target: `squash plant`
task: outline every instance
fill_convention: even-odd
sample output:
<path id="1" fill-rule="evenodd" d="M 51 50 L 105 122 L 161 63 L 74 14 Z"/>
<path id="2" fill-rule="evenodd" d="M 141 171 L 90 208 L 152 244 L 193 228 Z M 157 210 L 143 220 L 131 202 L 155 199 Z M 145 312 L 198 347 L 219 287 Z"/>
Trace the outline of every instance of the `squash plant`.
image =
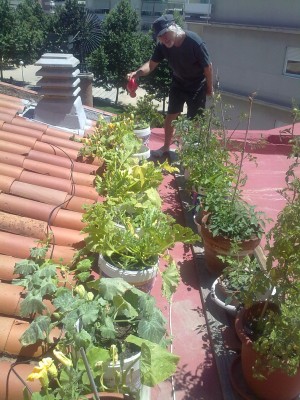
<path id="1" fill-rule="evenodd" d="M 153 297 L 133 287 L 121 279 L 107 278 L 86 283 L 86 288 L 81 284 L 74 288 L 60 287 L 55 286 L 55 277 L 52 273 L 52 291 L 41 293 L 41 300 L 46 297 L 51 299 L 56 310 L 54 314 L 49 313 L 43 308 L 44 315 L 38 315 L 40 307 L 30 294 L 32 288 L 30 282 L 35 282 L 36 287 L 43 287 L 43 278 L 38 267 L 30 270 L 23 263 L 16 268 L 21 275 L 21 280 L 17 283 L 23 282 L 27 291 L 27 295 L 24 301 L 26 305 L 22 308 L 24 317 L 35 314 L 35 318 L 21 338 L 22 345 L 26 346 L 42 340 L 47 342 L 51 330 L 57 326 L 63 329 L 59 343 L 51 344 L 61 351 L 68 362 L 59 366 L 56 379 L 43 389 L 53 399 L 67 399 L 62 393 L 67 390 L 72 394 L 75 390 L 78 396 L 90 393 L 91 389 L 83 361 L 79 356 L 81 347 L 85 351 L 94 378 L 100 391 L 107 389 L 103 380 L 106 366 L 118 357 L 121 360 L 128 356 L 128 352 L 135 352 L 140 350 L 141 377 L 142 383 L 151 386 L 166 379 L 175 372 L 178 357 L 169 353 L 165 348 L 169 343 L 165 326 L 165 319 L 156 305 Z M 130 393 L 130 388 L 127 384 L 127 375 L 130 371 L 124 371 L 116 371 L 115 382 L 115 387 L 109 390 Z M 157 364 L 164 367 L 156 369 Z M 77 399 L 74 394 L 70 399 Z M 23 280 L 26 274 L 27 280 Z"/>

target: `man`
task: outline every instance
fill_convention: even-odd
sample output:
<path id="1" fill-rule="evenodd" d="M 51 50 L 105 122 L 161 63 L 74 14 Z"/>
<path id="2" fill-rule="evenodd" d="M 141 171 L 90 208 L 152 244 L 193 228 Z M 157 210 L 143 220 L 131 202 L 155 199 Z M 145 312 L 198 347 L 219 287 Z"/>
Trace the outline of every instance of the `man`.
<path id="1" fill-rule="evenodd" d="M 153 155 L 159 157 L 169 152 L 174 132 L 174 128 L 171 123 L 181 114 L 184 104 L 187 103 L 187 118 L 193 118 L 204 110 L 206 101 L 206 95 L 213 95 L 212 72 L 212 66 L 206 46 L 202 39 L 195 32 L 184 31 L 176 24 L 172 15 L 166 14 L 155 20 L 153 24 L 153 34 L 158 43 L 150 60 L 143 65 L 136 71 L 132 72 L 127 75 L 127 79 L 137 78 L 150 74 L 158 65 L 163 59 L 167 59 L 169 65 L 173 72 L 172 81 L 169 93 L 169 104 L 164 126 L 165 134 L 164 145 L 159 149 L 153 152 Z"/>

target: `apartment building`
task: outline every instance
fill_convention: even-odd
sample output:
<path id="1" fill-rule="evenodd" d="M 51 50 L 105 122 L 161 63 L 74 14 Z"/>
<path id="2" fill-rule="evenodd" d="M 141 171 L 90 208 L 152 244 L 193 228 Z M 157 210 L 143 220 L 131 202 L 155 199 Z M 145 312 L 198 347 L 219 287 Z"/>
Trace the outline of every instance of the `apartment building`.
<path id="1" fill-rule="evenodd" d="M 131 0 L 131 4 L 141 16 L 141 30 L 148 30 L 155 19 L 163 13 L 178 11 L 183 15 L 187 29 L 197 32 L 207 43 L 212 59 L 214 67 L 215 82 L 219 81 L 219 88 L 222 93 L 228 119 L 228 127 L 233 128 L 237 126 L 242 129 L 246 127 L 246 121 L 239 118 L 243 114 L 249 112 L 249 97 L 255 92 L 251 123 L 251 129 L 269 129 L 291 123 L 291 112 L 293 101 L 300 105 L 300 0 L 216 0 L 196 1 L 192 0 L 178 1 Z M 117 4 L 119 0 L 86 0 L 86 7 L 95 11 L 103 18 L 106 13 Z"/>
<path id="2" fill-rule="evenodd" d="M 221 0 L 131 0 L 131 4 L 141 17 L 141 31 L 147 31 L 157 17 L 166 12 L 171 13 L 176 11 L 182 14 L 187 29 L 197 32 L 206 42 L 210 52 L 214 67 L 215 85 L 218 81 L 226 109 L 228 119 L 227 126 L 232 129 L 238 125 L 243 130 L 246 126 L 246 121 L 239 119 L 241 115 L 249 112 L 249 97 L 255 92 L 251 123 L 251 129 L 269 129 L 292 123 L 291 111 L 293 103 L 300 105 L 300 0 Z M 95 12 L 101 20 L 120 0 L 85 0 L 86 8 Z M 62 4 L 64 0 L 40 0 L 45 10 L 50 13 L 57 4 Z M 10 0 L 16 2 L 21 0 Z"/>
<path id="3" fill-rule="evenodd" d="M 186 16 L 187 29 L 197 32 L 207 43 L 212 59 L 214 67 L 214 74 L 218 77 L 220 90 L 223 94 L 224 102 L 234 107 L 228 112 L 233 119 L 229 124 L 232 129 L 236 126 L 241 113 L 249 113 L 249 96 L 255 93 L 251 124 L 251 129 L 268 129 L 285 125 L 291 123 L 291 111 L 293 100 L 300 106 L 300 2 L 296 0 L 212 0 L 209 18 L 205 21 L 201 20 L 196 15 Z M 239 127 L 246 128 L 246 120 Z"/>

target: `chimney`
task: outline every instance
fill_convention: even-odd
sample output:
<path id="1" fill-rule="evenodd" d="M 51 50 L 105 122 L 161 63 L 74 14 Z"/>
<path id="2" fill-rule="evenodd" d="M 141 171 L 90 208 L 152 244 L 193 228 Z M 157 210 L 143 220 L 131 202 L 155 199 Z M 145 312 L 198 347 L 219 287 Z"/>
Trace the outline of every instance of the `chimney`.
<path id="1" fill-rule="evenodd" d="M 34 64 L 43 67 L 35 73 L 42 78 L 38 81 L 38 85 L 42 87 L 39 92 L 42 96 L 35 109 L 34 119 L 44 123 L 73 130 L 79 130 L 79 135 L 81 130 L 83 136 L 83 131 L 86 124 L 86 116 L 79 93 L 80 91 L 80 81 L 79 76 L 80 70 L 76 68 L 80 61 L 71 54 L 46 53 Z"/>

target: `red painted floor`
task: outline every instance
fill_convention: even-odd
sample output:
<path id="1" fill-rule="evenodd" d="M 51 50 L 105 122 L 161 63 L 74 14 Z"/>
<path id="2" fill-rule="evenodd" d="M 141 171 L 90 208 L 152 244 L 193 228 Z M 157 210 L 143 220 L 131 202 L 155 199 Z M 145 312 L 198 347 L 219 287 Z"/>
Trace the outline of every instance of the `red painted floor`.
<path id="1" fill-rule="evenodd" d="M 210 341 L 203 312 L 203 308 L 199 290 L 199 284 L 191 247 L 179 244 L 170 252 L 180 267 L 181 282 L 170 306 L 160 295 L 161 281 L 158 277 L 152 292 L 167 319 L 170 327 L 170 331 L 174 338 L 173 343 L 173 352 L 180 356 L 180 363 L 172 382 L 165 382 L 152 391 L 151 400 L 167 400 L 171 399 L 182 400 L 223 400 L 216 367 L 212 353 Z M 176 218 L 178 222 L 184 224 L 184 217 L 174 176 L 166 175 L 160 189 L 164 210 Z M 156 130 L 151 136 L 150 145 L 151 150 L 158 148 L 162 145 L 163 137 L 163 130 Z M 172 383 L 174 388 L 174 394 L 172 388 Z"/>
<path id="2" fill-rule="evenodd" d="M 173 336 L 173 352 L 181 357 L 178 369 L 172 381 L 163 383 L 152 391 L 151 400 L 223 400 L 223 396 L 209 336 L 203 311 L 203 304 L 199 290 L 200 284 L 193 258 L 192 250 L 189 246 L 177 245 L 171 252 L 180 267 L 181 281 L 170 308 L 166 301 L 160 297 L 160 279 L 158 278 L 152 293 L 156 298 L 159 305 L 170 323 L 170 329 Z M 264 211 L 267 217 L 272 218 L 272 222 L 266 222 L 266 233 L 272 227 L 280 210 L 285 206 L 285 200 L 277 191 L 285 186 L 284 177 L 290 163 L 288 158 L 289 148 L 280 142 L 279 137 L 280 129 L 263 132 L 267 141 L 263 149 L 251 150 L 256 159 L 256 163 L 245 161 L 243 168 L 248 177 L 244 192 L 244 198 L 251 204 L 256 205 L 257 210 Z M 174 216 L 179 222 L 184 223 L 184 219 L 175 179 L 172 175 L 166 175 L 160 190 L 164 203 L 164 210 Z M 163 129 L 153 129 L 149 145 L 151 149 L 158 149 L 163 144 Z M 255 141 L 262 135 L 260 131 L 252 131 L 249 136 L 251 141 Z M 235 132 L 237 140 L 242 139 L 245 132 Z M 300 124 L 297 124 L 295 133 L 300 134 Z M 264 249 L 266 241 L 264 236 L 261 245 Z"/>

